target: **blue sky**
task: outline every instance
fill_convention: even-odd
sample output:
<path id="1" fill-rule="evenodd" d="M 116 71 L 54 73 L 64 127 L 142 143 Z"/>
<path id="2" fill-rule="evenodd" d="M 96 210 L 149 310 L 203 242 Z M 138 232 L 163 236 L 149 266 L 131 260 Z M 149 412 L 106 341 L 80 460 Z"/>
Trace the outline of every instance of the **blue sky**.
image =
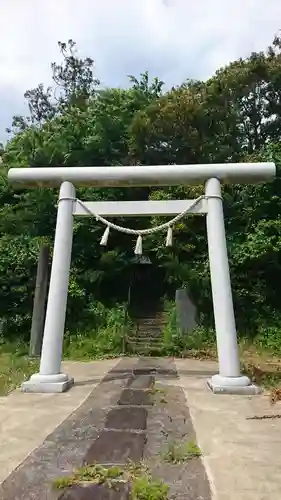
<path id="1" fill-rule="evenodd" d="M 268 46 L 281 27 L 281 0 L 275 0 L 217 0 L 46 0 L 1 0 L 0 40 L 0 141 L 6 138 L 5 127 L 9 126 L 13 115 L 27 113 L 23 97 L 23 92 L 41 82 L 51 84 L 50 62 L 60 60 L 57 44 L 58 40 L 65 41 L 70 38 L 76 40 L 81 56 L 90 56 L 96 61 L 96 75 L 104 85 L 121 86 L 127 84 L 127 74 L 138 75 L 147 69 L 151 76 L 159 76 L 168 86 L 178 84 L 187 78 L 206 78 L 212 75 L 216 69 L 241 56 L 247 56 L 252 50 L 263 50 Z"/>

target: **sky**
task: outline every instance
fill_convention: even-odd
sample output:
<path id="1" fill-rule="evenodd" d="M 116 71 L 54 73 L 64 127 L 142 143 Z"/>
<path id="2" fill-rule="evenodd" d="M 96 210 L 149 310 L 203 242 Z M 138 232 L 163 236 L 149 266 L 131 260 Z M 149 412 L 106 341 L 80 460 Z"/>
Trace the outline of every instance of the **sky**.
<path id="1" fill-rule="evenodd" d="M 1 11 L 0 28 L 0 142 L 7 139 L 5 128 L 10 126 L 13 114 L 28 114 L 23 95 L 25 90 L 36 87 L 41 82 L 47 85 L 51 83 L 50 62 L 60 62 L 60 56 L 57 41 L 75 40 L 81 57 L 90 57 L 95 60 L 96 75 L 105 86 L 124 86 L 128 84 L 127 74 L 137 76 L 148 69 L 151 77 L 157 76 L 169 86 L 179 84 L 188 78 L 206 79 L 220 67 L 239 57 L 245 57 L 252 52 L 266 49 L 281 28 L 281 0 L 223 0 L 46 0 L 0 0 Z"/>

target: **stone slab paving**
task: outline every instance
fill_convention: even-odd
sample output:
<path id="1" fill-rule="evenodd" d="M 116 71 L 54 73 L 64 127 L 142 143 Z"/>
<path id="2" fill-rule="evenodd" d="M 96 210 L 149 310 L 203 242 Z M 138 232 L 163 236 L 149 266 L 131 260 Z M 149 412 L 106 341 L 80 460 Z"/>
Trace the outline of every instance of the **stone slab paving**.
<path id="1" fill-rule="evenodd" d="M 104 421 L 109 407 L 115 404 L 121 392 L 125 387 L 135 361 L 129 358 L 116 361 L 100 383 L 94 387 L 88 396 L 76 410 L 65 418 L 27 458 L 3 482 L 0 486 L 0 500 L 43 500 L 52 498 L 51 485 L 55 478 L 64 474 L 70 474 L 75 467 L 81 466 L 89 445 L 99 434 L 103 427 Z M 71 391 L 67 394 L 71 396 Z"/>
<path id="2" fill-rule="evenodd" d="M 130 458 L 137 462 L 145 458 L 149 464 L 154 475 L 168 482 L 173 498 L 192 500 L 210 500 L 210 488 L 204 468 L 200 459 L 194 459 L 183 466 L 164 464 L 162 454 L 167 442 L 167 432 L 172 440 L 186 436 L 193 437 L 194 433 L 188 410 L 185 403 L 184 393 L 181 388 L 166 387 L 166 399 L 163 409 L 163 401 L 157 401 L 157 394 L 150 390 L 154 379 L 166 382 L 171 379 L 178 380 L 174 361 L 165 359 L 142 359 L 124 358 L 112 367 L 99 385 L 95 387 L 82 404 L 57 427 L 3 482 L 0 488 L 0 500 L 75 500 L 100 499 L 125 500 L 130 497 L 129 485 L 120 485 L 119 491 L 114 491 L 103 485 L 74 486 L 64 491 L 54 489 L 52 480 L 63 475 L 69 475 L 75 467 L 96 461 L 102 465 L 123 464 Z"/>
<path id="3" fill-rule="evenodd" d="M 111 410 L 107 416 L 105 424 L 105 428 L 109 429 L 124 430 L 129 428 L 133 430 L 146 430 L 147 413 L 147 409 L 144 407 L 135 407 L 131 406 L 125 407 L 120 406 L 122 407 L 117 407 Z"/>
<path id="4" fill-rule="evenodd" d="M 157 388 L 162 390 L 154 395 L 154 404 L 150 409 L 148 414 L 147 429 L 147 445 L 145 449 L 144 459 L 148 463 L 153 475 L 160 479 L 164 478 L 165 482 L 169 485 L 169 491 L 171 498 L 178 500 L 211 500 L 211 491 L 207 475 L 200 457 L 177 464 L 172 464 L 164 461 L 163 456 L 167 448 L 168 442 L 173 443 L 187 443 L 191 441 L 195 442 L 196 438 L 189 411 L 186 405 L 186 401 L 184 391 L 179 385 L 179 378 L 174 360 L 162 358 L 154 361 L 156 369 L 155 379 Z M 153 365 L 153 360 L 145 359 L 142 364 L 149 368 Z"/>
<path id="5" fill-rule="evenodd" d="M 169 440 L 176 440 L 181 443 L 183 438 L 191 440 L 195 438 L 194 432 L 182 389 L 165 387 L 165 401 L 157 398 L 157 391 L 150 392 L 152 382 L 161 380 L 163 376 L 175 379 L 177 375 L 174 363 L 170 360 L 141 359 L 133 369 L 133 378 L 129 378 L 127 385 L 130 389 L 125 388 L 117 402 L 117 406 L 129 410 L 146 409 L 147 423 L 136 431 L 128 420 L 126 431 L 118 429 L 107 429 L 106 425 L 88 450 L 83 462 L 89 465 L 96 462 L 105 466 L 112 465 L 123 465 L 130 459 L 136 463 L 144 459 L 155 477 L 163 480 L 168 484 L 170 498 L 182 500 L 211 500 L 211 494 L 208 480 L 202 462 L 198 459 L 193 459 L 183 464 L 164 464 L 163 453 L 167 446 L 167 435 Z M 88 486 L 83 488 L 75 486 L 70 487 L 58 500 L 78 500 L 90 498 L 115 498 L 120 500 L 130 498 L 130 493 L 127 489 L 123 489 L 117 493 L 103 486 Z M 111 421 L 110 426 L 114 425 L 113 421 L 117 407 L 110 409 L 106 419 L 106 424 Z M 130 398 L 126 397 L 130 390 Z M 143 396 L 139 397 L 142 390 Z M 115 423 L 119 424 L 119 418 Z"/>
<path id="6" fill-rule="evenodd" d="M 144 447 L 146 442 L 146 437 L 144 433 L 139 433 L 128 430 L 111 430 L 103 429 L 99 435 L 87 452 L 84 460 L 84 464 L 89 465 L 96 463 L 104 465 L 126 465 L 130 459 L 130 461 L 137 463 L 142 459 Z"/>

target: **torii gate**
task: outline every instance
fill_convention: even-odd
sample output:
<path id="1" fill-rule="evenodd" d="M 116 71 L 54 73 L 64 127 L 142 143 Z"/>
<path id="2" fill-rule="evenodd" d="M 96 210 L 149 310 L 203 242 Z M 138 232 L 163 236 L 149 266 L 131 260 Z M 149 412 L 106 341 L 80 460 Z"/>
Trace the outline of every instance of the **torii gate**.
<path id="1" fill-rule="evenodd" d="M 129 216 L 172 215 L 191 213 L 205 213 L 206 217 L 210 272 L 219 365 L 219 374 L 214 375 L 207 383 L 210 389 L 215 393 L 242 394 L 255 394 L 260 391 L 247 376 L 241 375 L 227 251 L 221 191 L 221 183 L 235 184 L 258 183 L 273 180 L 276 174 L 275 163 L 231 163 L 225 164 L 134 166 L 94 167 L 63 167 L 11 168 L 8 173 L 8 179 L 14 185 L 20 187 L 60 187 L 53 257 L 39 374 L 34 374 L 22 386 L 23 392 L 52 393 L 64 392 L 74 384 L 74 379 L 61 372 L 62 347 L 63 341 L 73 234 L 73 216 L 95 214 L 99 220 L 104 221 L 103 217 Z M 107 187 L 160 186 L 181 185 L 186 184 L 205 184 L 205 195 L 196 200 L 169 200 L 165 201 L 89 202 L 84 203 L 76 199 L 75 186 Z"/>

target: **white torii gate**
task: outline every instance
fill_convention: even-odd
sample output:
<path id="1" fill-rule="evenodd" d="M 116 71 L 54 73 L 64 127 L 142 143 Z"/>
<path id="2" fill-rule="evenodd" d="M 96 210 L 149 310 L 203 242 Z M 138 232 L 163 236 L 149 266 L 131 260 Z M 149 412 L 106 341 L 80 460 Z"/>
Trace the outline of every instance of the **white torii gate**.
<path id="1" fill-rule="evenodd" d="M 234 163 L 230 164 L 135 166 L 97 167 L 63 167 L 13 168 L 8 171 L 8 179 L 14 185 L 20 187 L 60 187 L 53 257 L 39 374 L 34 374 L 21 386 L 24 392 L 54 393 L 63 392 L 70 388 L 74 382 L 72 378 L 61 372 L 61 363 L 72 246 L 74 215 L 87 215 L 92 212 L 98 215 L 110 217 L 123 216 L 176 215 L 190 207 L 190 213 L 206 213 L 208 248 L 219 367 L 219 373 L 208 380 L 208 386 L 215 393 L 242 394 L 256 394 L 260 389 L 252 384 L 248 377 L 241 375 L 227 251 L 221 193 L 221 183 L 258 183 L 273 180 L 276 174 L 275 163 Z M 181 185 L 185 184 L 205 184 L 205 196 L 195 205 L 193 200 L 144 201 L 124 202 L 90 202 L 82 203 L 76 200 L 75 186 L 107 187 L 160 186 Z"/>

